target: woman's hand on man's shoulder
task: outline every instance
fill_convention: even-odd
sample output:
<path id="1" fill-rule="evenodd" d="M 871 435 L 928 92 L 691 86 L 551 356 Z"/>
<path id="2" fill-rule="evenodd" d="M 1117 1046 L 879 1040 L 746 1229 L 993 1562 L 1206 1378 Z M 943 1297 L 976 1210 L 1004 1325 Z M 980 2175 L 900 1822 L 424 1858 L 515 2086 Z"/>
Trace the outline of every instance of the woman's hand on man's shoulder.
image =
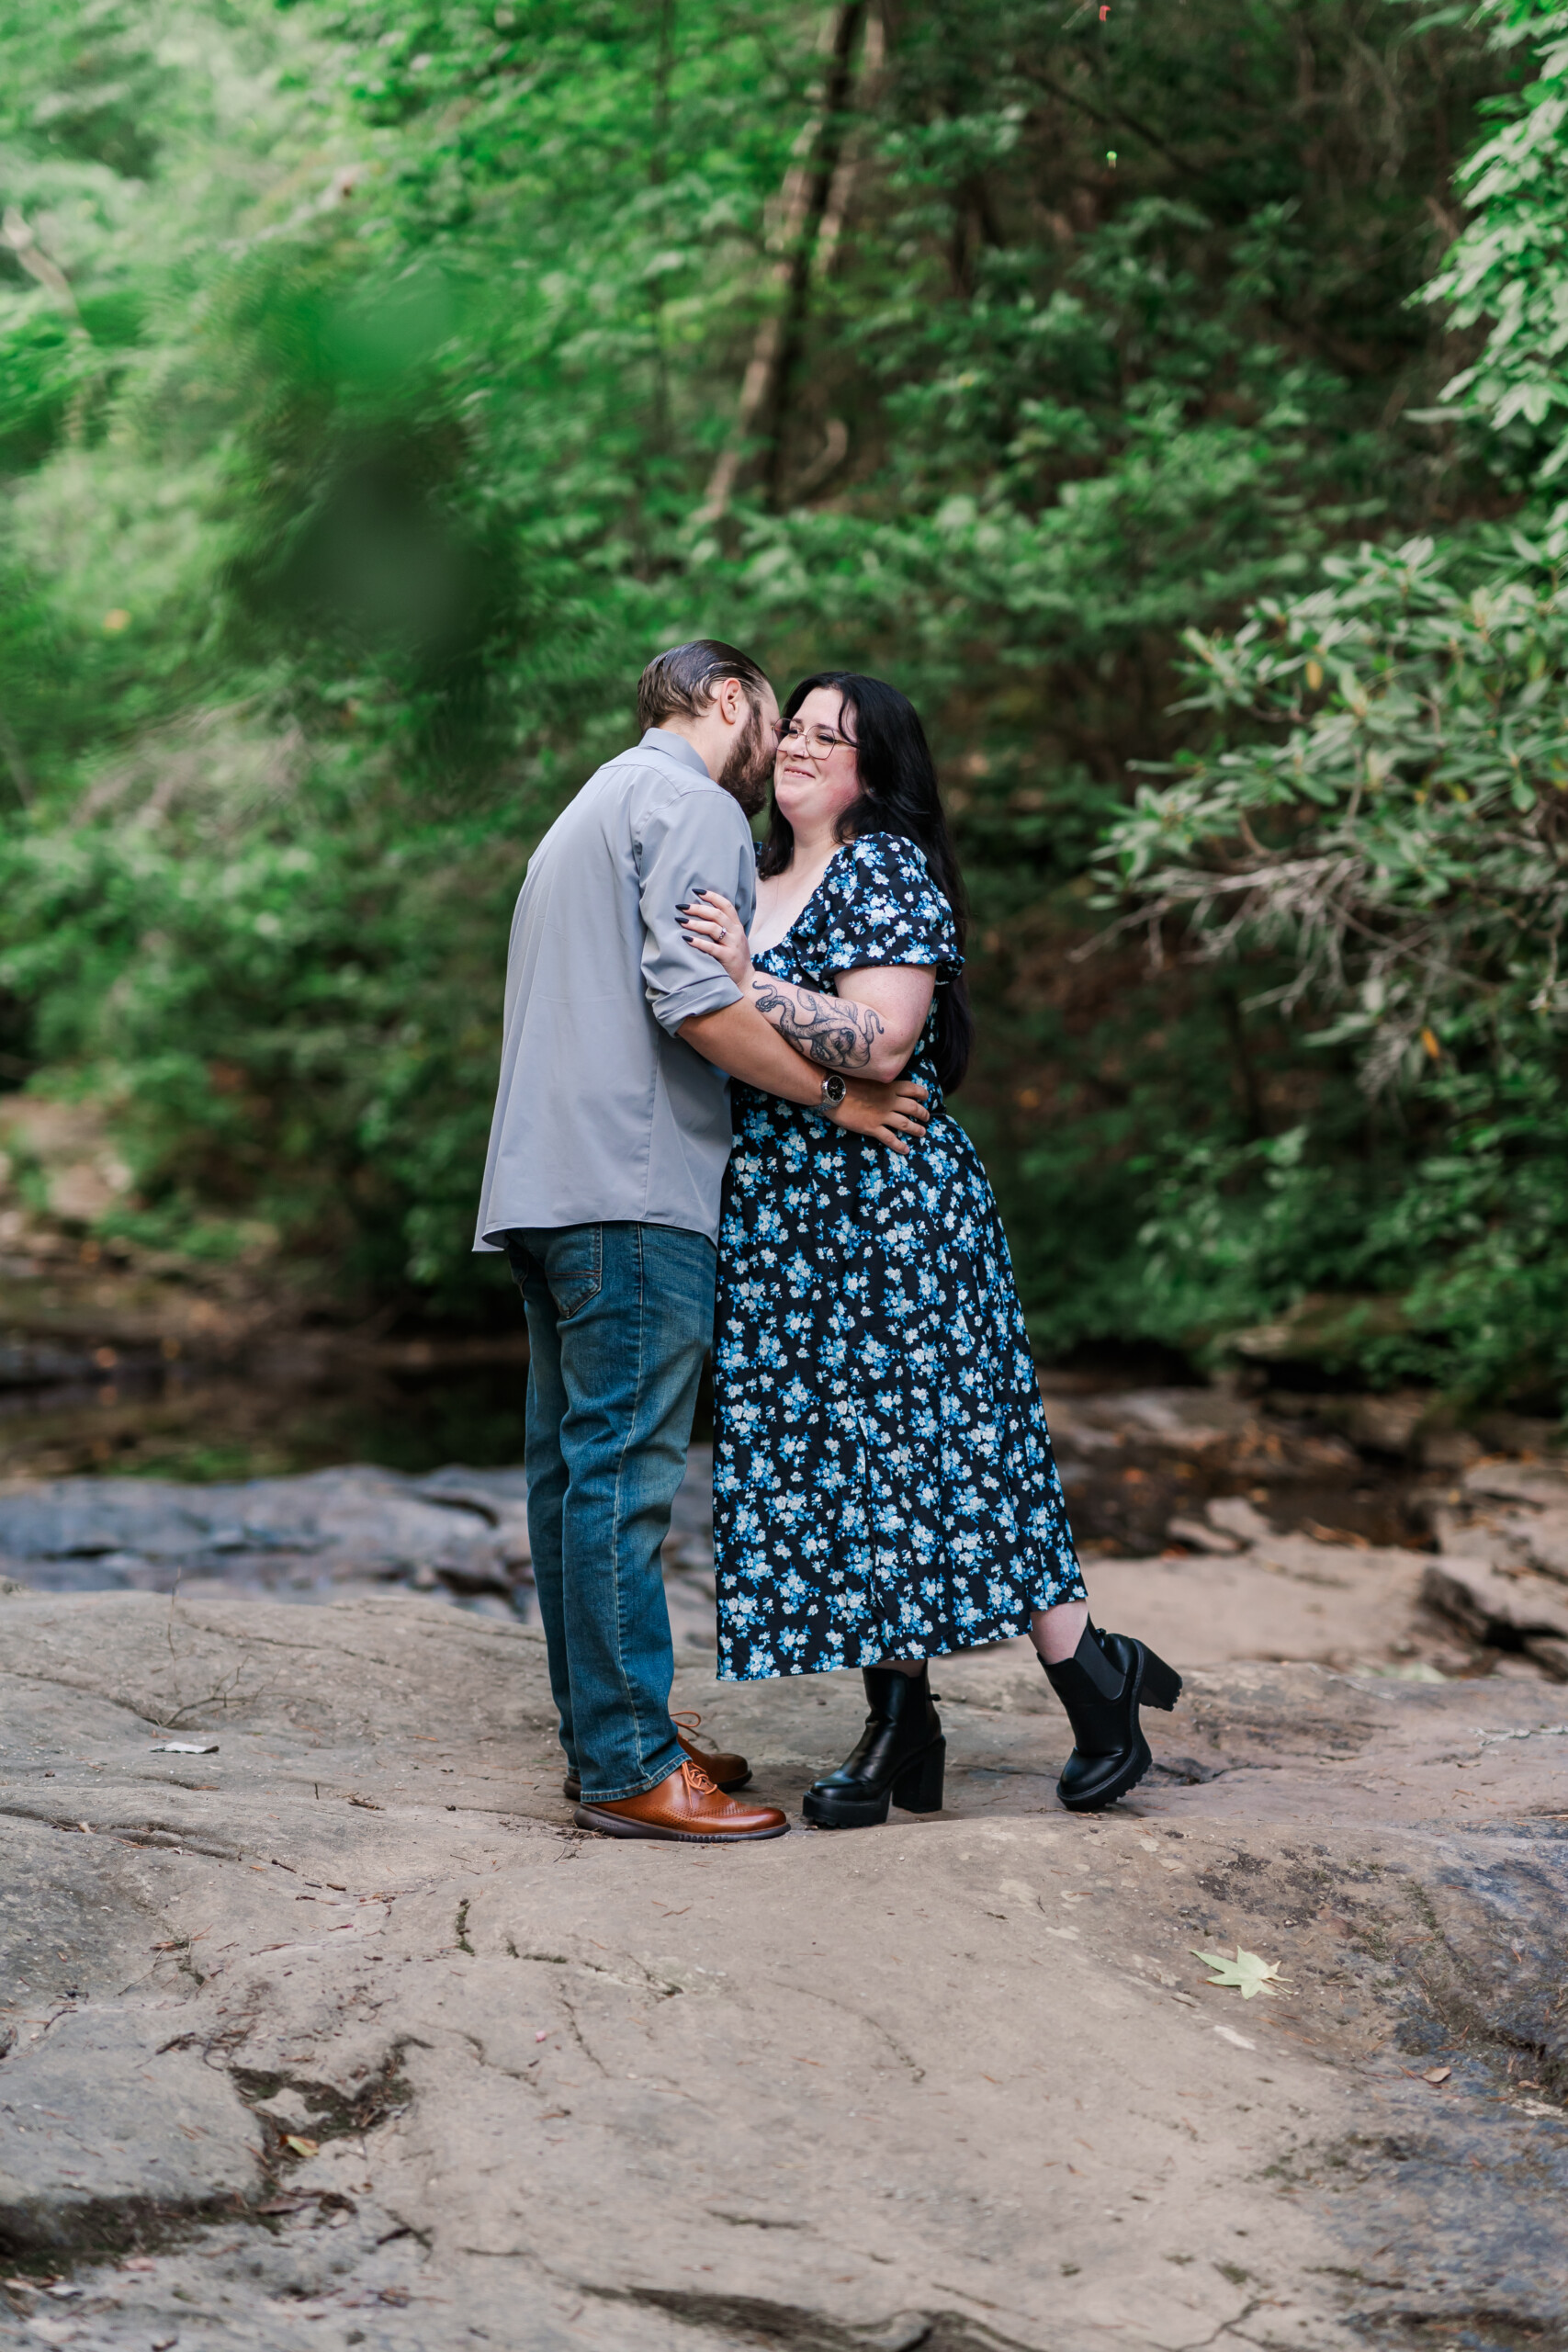
<path id="1" fill-rule="evenodd" d="M 732 902 L 720 892 L 704 889 L 677 910 L 684 937 L 719 964 L 735 984 L 745 990 L 751 978 L 751 961 L 745 926 Z"/>

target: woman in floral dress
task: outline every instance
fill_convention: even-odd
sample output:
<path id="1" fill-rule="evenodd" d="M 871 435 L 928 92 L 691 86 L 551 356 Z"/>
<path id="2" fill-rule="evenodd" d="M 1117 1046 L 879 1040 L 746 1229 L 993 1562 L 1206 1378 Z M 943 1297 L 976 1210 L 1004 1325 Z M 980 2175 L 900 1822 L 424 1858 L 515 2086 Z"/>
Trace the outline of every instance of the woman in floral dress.
<path id="1" fill-rule="evenodd" d="M 715 1528 L 721 1676 L 739 1679 L 862 1668 L 871 1713 L 853 1755 L 808 1791 L 803 1811 L 818 1826 L 858 1826 L 886 1819 L 890 1801 L 916 1812 L 941 1807 L 945 1742 L 928 1683 L 927 1658 L 1031 1632 L 1076 1736 L 1058 1793 L 1071 1809 L 1099 1810 L 1137 1782 L 1150 1761 L 1138 1705 L 1173 1706 L 1180 1680 L 1139 1642 L 1092 1627 L 1006 1242 L 984 1167 L 942 1098 L 963 1077 L 972 1031 L 963 980 L 963 893 L 926 739 L 913 706 L 884 682 L 837 672 L 805 680 L 786 704 L 750 944 L 730 902 L 705 891 L 684 910 L 689 928 L 784 1036 L 832 1073 L 923 1080 L 931 1116 L 923 1132 L 895 1150 L 843 1132 L 818 1114 L 739 1086 L 721 1233 L 716 1350 Z"/>

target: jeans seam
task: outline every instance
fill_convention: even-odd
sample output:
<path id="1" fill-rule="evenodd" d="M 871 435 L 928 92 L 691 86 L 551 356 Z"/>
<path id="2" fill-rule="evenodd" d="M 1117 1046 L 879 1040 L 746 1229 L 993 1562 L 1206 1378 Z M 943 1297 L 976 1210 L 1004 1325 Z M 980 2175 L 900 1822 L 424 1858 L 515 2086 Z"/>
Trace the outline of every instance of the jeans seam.
<path id="1" fill-rule="evenodd" d="M 552 1358 L 547 1349 L 543 1351 L 550 1363 L 557 1387 L 560 1387 L 559 1312 L 543 1263 L 518 1245 L 537 1296 L 530 1303 L 527 1281 L 518 1278 L 526 1318 L 533 1305 L 541 1327 L 547 1323 L 555 1334 L 555 1351 Z M 564 1677 L 566 1695 L 563 1704 L 557 1690 L 556 1662 L 552 1661 L 550 1671 L 551 1692 L 559 1707 L 562 1743 L 572 1769 L 576 1769 L 576 1722 L 568 1677 Z M 566 1466 L 561 1453 L 558 1414 L 553 1430 L 551 1474 L 560 1476 L 564 1498 Z M 530 1408 L 537 1405 L 537 1385 L 541 1351 L 531 1348 L 527 1394 Z M 525 1459 L 536 1458 L 539 1441 L 534 1412 L 530 1410 Z M 560 1584 L 564 1563 L 558 1551 L 552 1573 Z M 569 1718 L 572 1726 L 570 1743 L 566 1736 Z M 564 1540 L 564 1527 L 558 1527 L 558 1534 Z M 560 1605 L 558 1589 L 554 1605 Z"/>
<path id="2" fill-rule="evenodd" d="M 621 1803 L 654 1789 L 680 1770 L 682 1760 L 670 1725 L 660 1672 L 647 1670 L 660 1658 L 668 1682 L 668 1620 L 651 1656 L 643 1637 L 663 1613 L 662 1601 L 627 1582 L 628 1574 L 659 1576 L 660 1562 L 627 1546 L 628 1492 L 635 1495 L 649 1507 L 679 1467 L 672 1454 L 644 1480 L 649 1438 L 666 1440 L 676 1424 L 667 1387 L 685 1388 L 697 1302 L 692 1289 L 694 1251 L 702 1263 L 696 1271 L 711 1284 L 715 1252 L 700 1236 L 672 1236 L 630 1223 L 615 1229 L 595 1225 L 588 1252 L 588 1286 L 597 1294 L 593 1330 L 583 1342 L 593 1364 L 608 1343 L 604 1376 L 627 1405 L 618 1442 L 600 1453 L 591 1432 L 581 1433 L 595 1484 L 607 1476 L 610 1487 L 592 1508 L 595 1515 L 608 1503 L 608 1522 L 592 1541 L 597 1559 L 582 1565 L 602 1597 L 594 1628 L 582 1627 L 594 1691 L 590 1713 L 610 1744 L 603 1763 L 615 1762 L 615 1777 L 595 1787 L 579 1748 L 583 1804 Z M 546 1279 L 547 1315 L 564 1366 L 575 1345 L 569 1336 L 577 1318 L 563 1315 Z M 623 1351 L 626 1313 L 637 1315 L 637 1347 L 628 1363 Z M 609 1559 L 600 1548 L 606 1534 L 615 1539 Z M 563 1718 L 571 1703 L 570 1657 Z M 666 1362 L 666 1344 L 679 1340 L 676 1357 Z M 611 1590 L 603 1592 L 602 1569 L 611 1570 Z M 581 1401 L 600 1391 L 596 1374 Z M 572 1706 L 573 1728 L 581 1736 L 583 1726 Z M 603 1316 L 613 1306 L 613 1321 L 606 1328 Z M 570 1396 L 558 1401 L 564 1418 Z"/>
<path id="3" fill-rule="evenodd" d="M 637 1269 L 637 1353 L 633 1412 L 616 1462 L 613 1526 L 616 1546 L 615 1581 L 616 1640 L 616 1663 L 625 1702 L 634 1727 L 637 1768 L 647 1772 L 643 1722 L 637 1699 L 627 1676 L 625 1664 L 626 1631 L 624 1613 L 625 1594 L 619 1545 L 625 1467 L 643 1398 L 647 1340 L 646 1269 L 641 1226 L 632 1227 Z M 660 1784 L 655 1781 L 644 1779 L 642 1788 Z"/>

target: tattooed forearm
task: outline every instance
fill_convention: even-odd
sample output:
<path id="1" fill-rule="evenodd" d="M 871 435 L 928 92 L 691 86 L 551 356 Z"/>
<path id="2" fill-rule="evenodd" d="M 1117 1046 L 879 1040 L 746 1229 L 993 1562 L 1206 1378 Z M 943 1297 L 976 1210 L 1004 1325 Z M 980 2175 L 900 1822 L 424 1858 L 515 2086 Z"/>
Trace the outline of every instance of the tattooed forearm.
<path id="1" fill-rule="evenodd" d="M 757 1007 L 788 1042 L 821 1067 L 840 1069 L 861 1069 L 867 1065 L 885 1025 L 880 1015 L 869 1007 L 757 974 L 752 983 Z"/>

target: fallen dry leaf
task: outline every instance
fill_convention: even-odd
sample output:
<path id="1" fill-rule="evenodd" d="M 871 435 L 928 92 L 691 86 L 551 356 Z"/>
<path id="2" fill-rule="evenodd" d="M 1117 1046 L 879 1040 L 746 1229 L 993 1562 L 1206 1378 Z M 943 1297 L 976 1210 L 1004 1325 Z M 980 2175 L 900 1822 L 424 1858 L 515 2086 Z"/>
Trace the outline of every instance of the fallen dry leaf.
<path id="1" fill-rule="evenodd" d="M 1452 2071 L 1450 2066 L 1444 2065 L 1427 2070 L 1422 2079 L 1429 2084 L 1436 2086 L 1443 2084 L 1450 2078 Z"/>
<path id="2" fill-rule="evenodd" d="M 1260 1992 L 1275 1994 L 1284 1990 L 1278 1983 L 1280 1963 L 1268 1963 L 1257 1954 L 1245 1951 L 1238 1942 L 1234 1959 L 1219 1954 L 1201 1951 L 1191 1947 L 1193 1956 L 1216 1973 L 1206 1981 L 1213 1986 L 1238 1989 L 1247 2001 Z"/>
<path id="3" fill-rule="evenodd" d="M 287 2133 L 284 2143 L 302 2157 L 315 2156 L 319 2149 L 319 2143 L 313 2139 Z"/>

